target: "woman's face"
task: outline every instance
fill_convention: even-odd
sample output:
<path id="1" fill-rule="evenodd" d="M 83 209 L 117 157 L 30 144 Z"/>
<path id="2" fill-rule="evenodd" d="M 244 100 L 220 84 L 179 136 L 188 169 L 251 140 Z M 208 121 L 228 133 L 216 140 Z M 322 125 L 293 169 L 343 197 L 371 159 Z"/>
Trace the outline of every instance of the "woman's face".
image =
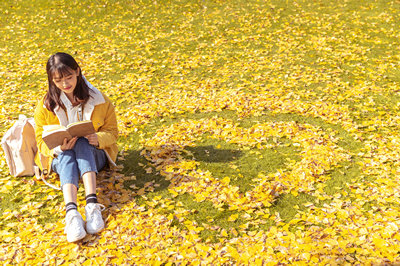
<path id="1" fill-rule="evenodd" d="M 68 95 L 72 96 L 77 83 L 77 79 L 79 75 L 79 69 L 75 70 L 70 70 L 72 71 L 68 74 L 64 74 L 62 78 L 60 74 L 61 73 L 55 73 L 53 77 L 53 81 L 56 86 L 62 91 Z"/>

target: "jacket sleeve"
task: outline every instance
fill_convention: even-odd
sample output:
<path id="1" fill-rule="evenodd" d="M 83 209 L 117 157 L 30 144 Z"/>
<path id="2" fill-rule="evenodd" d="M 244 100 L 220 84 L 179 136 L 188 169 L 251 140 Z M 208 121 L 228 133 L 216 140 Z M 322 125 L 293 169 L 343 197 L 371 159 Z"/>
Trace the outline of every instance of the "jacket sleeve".
<path id="1" fill-rule="evenodd" d="M 117 117 L 116 119 L 115 109 L 113 105 L 109 99 L 107 99 L 107 106 L 105 112 L 104 124 L 99 128 L 97 134 L 99 143 L 99 147 L 100 149 L 104 149 L 106 147 L 116 144 L 118 136 Z"/>
<path id="2" fill-rule="evenodd" d="M 37 144 L 38 150 L 41 154 L 47 157 L 53 157 L 53 152 L 49 149 L 45 143 L 42 138 L 43 127 L 44 125 L 48 125 L 46 110 L 43 106 L 43 101 L 40 101 L 36 108 L 34 115 L 35 127 L 35 136 Z"/>

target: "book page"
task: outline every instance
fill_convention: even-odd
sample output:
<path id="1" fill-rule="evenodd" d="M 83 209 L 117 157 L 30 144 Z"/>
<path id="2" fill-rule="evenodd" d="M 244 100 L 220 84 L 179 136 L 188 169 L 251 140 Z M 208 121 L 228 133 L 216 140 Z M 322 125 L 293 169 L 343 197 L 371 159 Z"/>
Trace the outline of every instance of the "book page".
<path id="1" fill-rule="evenodd" d="M 69 124 L 67 127 L 67 130 L 70 134 L 73 137 L 78 136 L 76 137 L 81 137 L 95 133 L 95 131 L 92 121 L 88 120 L 86 121 L 81 121 Z"/>
<path id="2" fill-rule="evenodd" d="M 47 136 L 47 135 L 53 133 L 51 132 L 63 130 L 65 131 L 66 129 L 64 126 L 55 124 L 53 125 L 44 125 L 43 128 L 42 137 Z"/>

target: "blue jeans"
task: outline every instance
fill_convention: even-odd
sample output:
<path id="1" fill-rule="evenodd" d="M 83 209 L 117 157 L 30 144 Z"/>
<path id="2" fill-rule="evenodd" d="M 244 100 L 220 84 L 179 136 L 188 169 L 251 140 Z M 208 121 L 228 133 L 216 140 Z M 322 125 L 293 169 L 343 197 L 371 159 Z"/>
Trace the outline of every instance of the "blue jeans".
<path id="1" fill-rule="evenodd" d="M 92 144 L 91 146 L 86 138 L 81 137 L 77 140 L 75 145 L 73 149 L 68 150 L 64 151 L 55 158 L 52 163 L 52 170 L 58 174 L 60 178 L 61 187 L 66 184 L 74 184 L 78 188 L 79 177 L 80 177 L 87 172 L 91 172 L 92 171 L 97 173 L 106 165 L 107 161 L 106 155 L 104 151 L 96 148 Z"/>

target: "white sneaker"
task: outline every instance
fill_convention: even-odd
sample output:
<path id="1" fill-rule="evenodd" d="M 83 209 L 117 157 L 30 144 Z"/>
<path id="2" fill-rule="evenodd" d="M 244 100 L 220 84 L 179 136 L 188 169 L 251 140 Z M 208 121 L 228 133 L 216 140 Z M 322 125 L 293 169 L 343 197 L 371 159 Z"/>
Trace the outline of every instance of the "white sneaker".
<path id="1" fill-rule="evenodd" d="M 81 215 L 80 214 L 77 210 L 70 210 L 66 215 L 65 221 L 66 223 L 65 229 L 64 231 L 67 235 L 67 241 L 70 242 L 74 242 L 84 238 L 86 236 L 86 232 L 84 226 L 84 222 Z"/>
<path id="2" fill-rule="evenodd" d="M 85 208 L 86 220 L 86 229 L 89 234 L 95 234 L 99 232 L 104 229 L 104 222 L 101 213 L 105 208 L 102 204 L 96 203 L 88 203 Z"/>

